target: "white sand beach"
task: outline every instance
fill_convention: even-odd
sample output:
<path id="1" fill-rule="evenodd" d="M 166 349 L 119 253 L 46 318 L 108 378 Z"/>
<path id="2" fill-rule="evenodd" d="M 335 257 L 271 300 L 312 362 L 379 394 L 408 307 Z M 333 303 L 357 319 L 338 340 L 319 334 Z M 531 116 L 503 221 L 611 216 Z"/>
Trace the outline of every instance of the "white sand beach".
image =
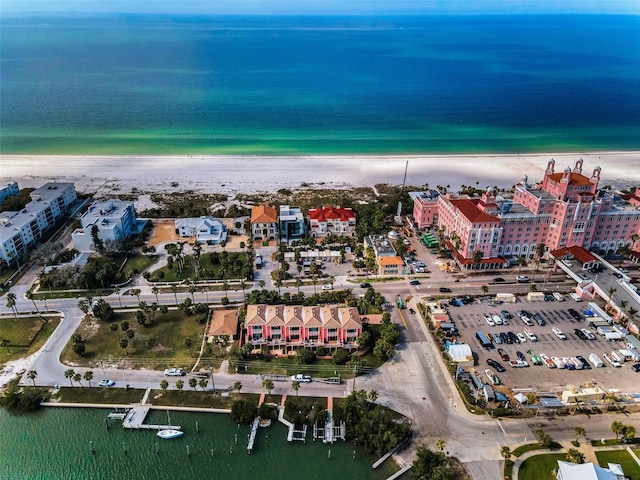
<path id="1" fill-rule="evenodd" d="M 360 186 L 371 186 L 379 183 L 402 184 L 405 165 L 408 160 L 407 185 L 449 185 L 456 191 L 461 184 L 472 185 L 510 187 L 527 175 L 530 182 L 540 180 L 549 159 L 555 158 L 557 172 L 574 165 L 578 158 L 584 159 L 584 173 L 588 175 L 598 165 L 602 167 L 602 183 L 621 188 L 640 183 L 640 152 L 598 152 L 594 153 L 561 153 L 510 155 L 422 155 L 400 156 L 116 156 L 47 156 L 6 155 L 0 156 L 0 178 L 2 182 L 16 180 L 21 187 L 38 186 L 47 181 L 74 181 L 78 191 L 107 196 L 129 193 L 133 187 L 142 192 L 198 190 L 203 192 L 232 194 L 241 193 L 270 192 L 282 188 L 295 188 L 304 183 L 317 188 L 346 188 Z"/>

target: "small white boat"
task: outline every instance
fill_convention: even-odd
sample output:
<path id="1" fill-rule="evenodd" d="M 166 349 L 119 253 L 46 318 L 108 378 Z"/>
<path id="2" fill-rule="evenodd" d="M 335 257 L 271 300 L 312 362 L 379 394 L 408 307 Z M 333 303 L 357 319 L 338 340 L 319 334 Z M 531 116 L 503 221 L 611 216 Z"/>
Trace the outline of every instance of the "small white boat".
<path id="1" fill-rule="evenodd" d="M 179 437 L 183 435 L 185 433 L 181 431 L 173 429 L 164 429 L 166 430 L 161 430 L 157 432 L 157 436 L 164 439 L 171 439 Z"/>

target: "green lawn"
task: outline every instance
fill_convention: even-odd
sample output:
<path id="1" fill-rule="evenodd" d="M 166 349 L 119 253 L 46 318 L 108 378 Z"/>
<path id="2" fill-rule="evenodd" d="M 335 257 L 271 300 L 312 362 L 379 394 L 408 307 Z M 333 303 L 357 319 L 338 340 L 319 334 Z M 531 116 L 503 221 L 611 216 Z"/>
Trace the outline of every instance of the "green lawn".
<path id="1" fill-rule="evenodd" d="M 140 273 L 144 271 L 157 262 L 159 257 L 158 255 L 136 255 L 128 258 L 126 262 L 123 267 L 121 276 L 126 279 L 131 278 L 135 275 Z"/>
<path id="2" fill-rule="evenodd" d="M 253 402 L 257 405 L 260 395 L 258 394 L 245 394 L 231 393 L 227 396 L 221 396 L 218 392 L 215 396 L 209 391 L 202 392 L 200 388 L 195 392 L 187 385 L 184 391 L 168 390 L 165 392 L 159 389 L 152 390 L 149 396 L 149 403 L 155 406 L 177 406 L 209 408 L 231 409 L 232 402 L 237 399 L 241 399 Z M 181 379 L 187 383 L 186 377 Z M 209 389 L 212 384 L 209 382 Z M 172 380 L 171 383 L 176 383 Z"/>
<path id="3" fill-rule="evenodd" d="M 597 460 L 601 467 L 606 468 L 608 463 L 615 463 L 621 465 L 626 477 L 627 477 L 631 480 L 640 480 L 640 467 L 626 450 L 615 450 L 613 451 L 604 451 L 596 452 Z"/>
<path id="4" fill-rule="evenodd" d="M 520 446 L 513 450 L 512 454 L 516 457 L 520 456 L 525 453 L 529 451 L 544 449 L 549 447 L 542 446 L 538 443 L 530 443 L 532 444 L 527 444 Z M 551 445 L 551 448 L 561 448 L 559 444 Z"/>
<path id="5" fill-rule="evenodd" d="M 198 280 L 218 280 L 243 278 L 247 272 L 243 271 L 242 267 L 247 265 L 248 259 L 248 254 L 240 252 L 215 252 L 211 253 L 202 254 L 200 258 L 200 268 L 198 272 Z M 178 270 L 176 261 L 171 269 L 166 265 L 152 273 L 149 280 L 153 282 L 174 282 L 183 280 L 188 278 L 192 279 L 196 278 L 195 273 L 195 264 L 193 256 L 188 255 L 184 257 L 184 266 L 181 273 Z M 220 256 L 224 254 L 227 257 L 225 269 L 220 261 Z"/>
<path id="6" fill-rule="evenodd" d="M 96 386 L 99 380 L 100 372 L 96 371 L 94 374 L 94 378 L 91 382 L 93 387 L 88 387 L 88 382 L 82 380 L 83 388 L 73 387 L 61 387 L 55 399 L 61 402 L 76 403 L 120 404 L 139 403 L 144 395 L 144 390 L 117 388 L 103 388 Z"/>
<path id="7" fill-rule="evenodd" d="M 43 320 L 39 317 L 34 317 L 20 318 L 16 320 L 12 317 L 5 317 L 0 320 L 0 334 L 2 339 L 7 339 L 11 341 L 9 348 L 0 348 L 0 366 L 7 362 L 28 356 L 36 352 L 46 341 L 60 323 L 60 318 L 56 316 L 52 317 L 47 316 L 49 322 L 43 326 Z M 26 345 L 21 347 L 16 345 Z"/>
<path id="8" fill-rule="evenodd" d="M 533 456 L 527 459 L 522 463 L 518 471 L 518 480 L 554 480 L 555 478 L 552 474 L 552 470 L 556 470 L 558 467 L 557 460 L 566 460 L 566 454 L 545 454 Z"/>
<path id="9" fill-rule="evenodd" d="M 113 332 L 107 323 L 95 319 L 91 324 L 85 319 L 77 331 L 86 342 L 86 353 L 82 358 L 73 353 L 71 341 L 64 349 L 61 359 L 66 363 L 92 367 L 97 367 L 99 361 L 116 362 L 124 358 L 132 368 L 149 368 L 161 370 L 170 366 L 190 369 L 195 361 L 184 344 L 185 338 L 191 338 L 194 345 L 191 352 L 195 358 L 200 347 L 205 326 L 197 323 L 195 315 L 187 315 L 179 310 L 171 310 L 165 315 L 157 311 L 154 321 L 144 326 L 139 325 L 133 312 L 116 312 L 113 323 L 118 324 L 118 330 Z M 118 343 L 125 335 L 120 326 L 122 321 L 127 321 L 134 335 L 125 351 Z M 155 343 L 150 348 L 145 342 L 151 337 Z M 214 367 L 221 363 L 221 359 L 213 359 Z M 202 366 L 208 367 L 210 362 L 208 358 Z"/>

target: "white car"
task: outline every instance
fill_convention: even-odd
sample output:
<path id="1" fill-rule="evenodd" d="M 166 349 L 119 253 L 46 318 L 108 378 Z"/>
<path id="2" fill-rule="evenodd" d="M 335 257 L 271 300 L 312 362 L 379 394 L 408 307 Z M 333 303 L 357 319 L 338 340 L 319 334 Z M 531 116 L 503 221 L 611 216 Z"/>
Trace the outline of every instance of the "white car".
<path id="1" fill-rule="evenodd" d="M 496 325 L 494 321 L 490 315 L 486 315 L 485 314 L 484 319 L 488 325 L 488 326 L 492 327 Z"/>
<path id="2" fill-rule="evenodd" d="M 185 375 L 183 369 L 179 368 L 171 368 L 165 370 L 164 373 L 165 376 L 181 376 Z"/>
<path id="3" fill-rule="evenodd" d="M 406 245 L 410 245 L 410 241 L 407 239 L 403 239 L 403 243 Z"/>
<path id="4" fill-rule="evenodd" d="M 525 343 L 527 340 L 524 334 L 520 332 L 519 332 L 517 333 L 516 334 L 517 338 L 519 339 L 520 343 Z"/>
<path id="5" fill-rule="evenodd" d="M 327 290 L 333 290 L 333 286 L 331 285 L 323 285 L 321 288 L 321 289 L 326 291 Z"/>
<path id="6" fill-rule="evenodd" d="M 594 334 L 589 330 L 585 328 L 581 329 L 581 330 L 584 334 L 589 340 L 595 340 L 596 338 Z"/>
<path id="7" fill-rule="evenodd" d="M 115 385 L 115 381 L 109 379 L 103 378 L 105 379 L 101 379 L 98 384 L 101 387 L 111 387 Z"/>
<path id="8" fill-rule="evenodd" d="M 527 367 L 529 366 L 528 362 L 520 360 L 512 360 L 514 361 L 510 361 L 509 363 L 512 368 L 522 368 Z"/>
<path id="9" fill-rule="evenodd" d="M 553 326 L 552 331 L 557 338 L 561 340 L 566 340 L 567 338 L 565 334 L 558 328 Z"/>
<path id="10" fill-rule="evenodd" d="M 503 319 L 498 315 L 493 315 L 492 318 L 496 326 L 497 325 L 502 325 L 503 323 Z"/>

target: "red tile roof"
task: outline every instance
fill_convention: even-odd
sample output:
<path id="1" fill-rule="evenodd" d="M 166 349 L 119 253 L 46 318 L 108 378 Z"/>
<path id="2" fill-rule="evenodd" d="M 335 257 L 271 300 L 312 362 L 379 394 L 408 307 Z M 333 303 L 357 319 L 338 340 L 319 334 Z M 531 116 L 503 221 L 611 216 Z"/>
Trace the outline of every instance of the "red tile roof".
<path id="1" fill-rule="evenodd" d="M 310 209 L 308 213 L 310 220 L 316 220 L 320 222 L 325 222 L 331 220 L 336 220 L 347 221 L 355 219 L 356 215 L 354 211 L 348 208 L 332 207 L 321 207 L 323 208 Z"/>
<path id="2" fill-rule="evenodd" d="M 259 205 L 251 209 L 251 223 L 273 223 L 277 222 L 277 214 L 276 209 L 267 205 Z"/>
<path id="3" fill-rule="evenodd" d="M 457 199 L 455 200 L 450 200 L 451 204 L 463 214 L 467 219 L 473 223 L 500 223 L 500 218 L 487 214 L 479 209 L 475 201 L 468 199 Z"/>
<path id="4" fill-rule="evenodd" d="M 553 257 L 560 259 L 571 255 L 582 264 L 593 262 L 598 262 L 598 259 L 588 251 L 582 247 L 578 246 L 571 246 L 558 249 L 550 252 Z"/>
<path id="5" fill-rule="evenodd" d="M 591 183 L 589 178 L 581 174 L 571 172 L 570 177 L 569 185 L 588 185 Z M 563 176 L 563 173 L 556 173 L 549 175 L 550 179 L 558 183 L 559 183 Z"/>

